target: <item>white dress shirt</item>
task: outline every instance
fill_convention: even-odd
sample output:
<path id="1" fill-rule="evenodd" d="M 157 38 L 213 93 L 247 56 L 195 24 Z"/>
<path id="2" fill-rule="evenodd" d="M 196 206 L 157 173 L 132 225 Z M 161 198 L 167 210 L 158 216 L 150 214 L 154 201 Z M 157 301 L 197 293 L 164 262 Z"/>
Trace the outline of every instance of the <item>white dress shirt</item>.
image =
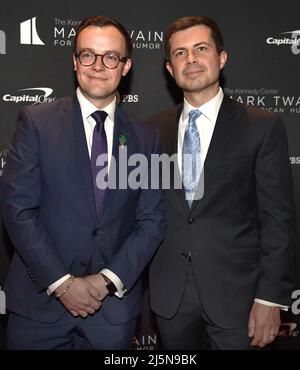
<path id="1" fill-rule="evenodd" d="M 99 109 L 95 106 L 88 100 L 85 97 L 82 93 L 79 88 L 76 89 L 77 97 L 80 105 L 83 121 L 87 144 L 89 155 L 91 159 L 91 154 L 94 128 L 96 124 L 95 120 L 90 115 Z M 114 121 L 116 105 L 116 97 L 112 102 L 101 110 L 105 111 L 107 114 L 107 116 L 104 123 L 104 127 L 107 139 L 108 159 L 108 169 L 110 165 L 112 153 L 113 143 Z M 113 282 L 117 289 L 116 296 L 122 298 L 125 292 L 124 286 L 122 282 L 117 275 L 108 269 L 104 269 L 100 271 L 100 272 Z M 52 284 L 48 287 L 47 292 L 49 295 L 53 293 L 57 287 L 58 287 L 72 275 L 67 274 Z"/>
<path id="2" fill-rule="evenodd" d="M 201 170 L 202 170 L 204 164 L 211 140 L 214 130 L 217 118 L 221 104 L 223 100 L 224 94 L 221 88 L 219 88 L 219 91 L 216 96 L 198 108 L 191 105 L 184 99 L 184 104 L 182 112 L 179 120 L 178 137 L 178 163 L 180 175 L 182 171 L 182 152 L 184 136 L 188 121 L 190 111 L 194 109 L 198 109 L 202 113 L 196 120 L 196 124 L 199 132 L 200 138 L 200 142 L 201 150 L 200 154 Z M 256 298 L 255 297 L 255 302 L 274 307 L 279 307 L 284 310 L 288 311 L 288 306 L 285 306 L 274 303 Z"/>

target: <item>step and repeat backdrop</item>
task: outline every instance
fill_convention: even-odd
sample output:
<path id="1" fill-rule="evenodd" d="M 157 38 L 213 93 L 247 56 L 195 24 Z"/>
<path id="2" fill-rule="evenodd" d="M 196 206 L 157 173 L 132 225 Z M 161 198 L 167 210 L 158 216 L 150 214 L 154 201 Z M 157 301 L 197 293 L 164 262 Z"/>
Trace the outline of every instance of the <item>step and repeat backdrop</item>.
<path id="1" fill-rule="evenodd" d="M 14 131 L 19 110 L 25 105 L 46 104 L 74 92 L 75 82 L 72 65 L 72 47 L 77 25 L 87 16 L 103 14 L 115 18 L 125 25 L 131 36 L 134 46 L 132 71 L 120 89 L 122 103 L 127 110 L 143 119 L 178 102 L 181 98 L 180 93 L 165 72 L 163 48 L 164 33 L 167 26 L 177 18 L 186 15 L 207 15 L 216 20 L 222 29 L 229 58 L 222 77 L 222 84 L 225 92 L 234 99 L 268 111 L 280 113 L 284 119 L 289 141 L 289 153 L 294 179 L 294 196 L 298 215 L 300 211 L 300 39 L 299 1 L 288 0 L 277 5 L 272 2 L 227 0 L 226 4 L 216 0 L 202 1 L 186 0 L 175 6 L 172 0 L 158 1 L 148 1 L 134 0 L 127 2 L 116 0 L 112 2 L 91 0 L 76 3 L 70 0 L 51 0 L 47 2 L 28 0 L 22 2 L 11 0 L 1 5 L 0 16 L 0 181 L 3 172 L 10 141 Z M 291 310 L 286 314 L 274 347 L 281 349 L 300 349 L 300 258 L 298 241 L 295 259 L 297 278 Z M 133 340 L 133 349 L 159 349 L 159 339 L 149 307 L 146 277 L 142 316 L 136 335 Z M 4 284 L 12 252 L 10 241 L 1 222 L 0 229 L 0 287 Z M 0 315 L 0 348 L 5 349 L 5 333 L 6 315 Z M 299 241 L 300 220 L 298 216 L 297 235 Z M 0 309 L 3 304 L 3 295 L 0 291 Z"/>

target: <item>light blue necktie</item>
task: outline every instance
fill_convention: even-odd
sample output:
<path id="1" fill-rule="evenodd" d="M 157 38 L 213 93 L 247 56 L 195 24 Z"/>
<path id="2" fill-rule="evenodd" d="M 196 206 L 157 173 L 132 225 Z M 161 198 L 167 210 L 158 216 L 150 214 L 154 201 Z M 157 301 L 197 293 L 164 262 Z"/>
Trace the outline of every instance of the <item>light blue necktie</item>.
<path id="1" fill-rule="evenodd" d="M 200 110 L 195 109 L 190 111 L 189 116 L 188 124 L 186 128 L 183 142 L 182 159 L 182 174 L 183 184 L 185 189 L 186 199 L 191 208 L 194 196 L 196 190 L 199 177 L 200 167 L 200 137 L 197 126 L 196 120 L 201 114 Z"/>

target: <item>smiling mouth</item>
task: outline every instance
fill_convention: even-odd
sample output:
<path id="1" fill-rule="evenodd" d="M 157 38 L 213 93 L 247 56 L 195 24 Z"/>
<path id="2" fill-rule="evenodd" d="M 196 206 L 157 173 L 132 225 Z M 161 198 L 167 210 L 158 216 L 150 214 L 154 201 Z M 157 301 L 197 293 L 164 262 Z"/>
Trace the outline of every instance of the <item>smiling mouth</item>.
<path id="1" fill-rule="evenodd" d="M 87 76 L 91 79 L 100 80 L 104 80 L 107 79 L 102 76 Z"/>
<path id="2" fill-rule="evenodd" d="M 103 77 L 104 76 L 99 77 L 101 76 L 88 76 L 89 80 L 93 82 L 99 82 L 99 83 L 104 82 L 108 79 Z"/>

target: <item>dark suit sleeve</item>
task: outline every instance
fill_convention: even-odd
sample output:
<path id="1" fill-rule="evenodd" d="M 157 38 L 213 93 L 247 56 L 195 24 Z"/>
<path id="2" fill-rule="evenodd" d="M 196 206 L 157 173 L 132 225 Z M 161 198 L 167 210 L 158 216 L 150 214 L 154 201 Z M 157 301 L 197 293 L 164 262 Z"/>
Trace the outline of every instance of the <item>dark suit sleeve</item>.
<path id="1" fill-rule="evenodd" d="M 292 182 L 288 152 L 287 140 L 285 130 L 282 121 L 277 117 L 270 124 L 265 132 L 257 158 L 256 169 L 256 185 L 258 205 L 261 228 L 261 246 L 262 252 L 260 281 L 257 289 L 256 298 L 262 299 L 279 304 L 291 304 L 291 292 L 293 288 L 294 270 L 293 258 L 294 254 L 294 208 Z"/>
<path id="2" fill-rule="evenodd" d="M 132 230 L 129 236 L 124 242 L 122 246 L 109 262 L 106 267 L 115 273 L 120 279 L 128 291 L 133 286 L 149 262 L 164 236 L 165 224 L 165 209 L 163 197 L 163 193 L 161 189 L 151 189 L 149 185 L 147 189 L 141 190 L 136 207 L 136 215 Z M 153 154 L 160 154 L 160 141 L 156 132 L 152 150 L 148 157 L 148 163 L 150 163 L 150 155 Z M 149 167 L 148 172 L 148 179 L 151 180 L 151 172 Z"/>
<path id="3" fill-rule="evenodd" d="M 40 158 L 40 152 L 38 132 L 32 121 L 29 110 L 26 108 L 19 113 L 17 128 L 10 148 L 2 180 L 2 210 L 4 222 L 9 235 L 18 253 L 35 280 L 38 290 L 43 290 L 68 272 L 64 268 L 53 253 L 52 244 L 46 231 L 39 221 L 39 215 L 41 210 L 42 186 L 42 180 Z"/>

